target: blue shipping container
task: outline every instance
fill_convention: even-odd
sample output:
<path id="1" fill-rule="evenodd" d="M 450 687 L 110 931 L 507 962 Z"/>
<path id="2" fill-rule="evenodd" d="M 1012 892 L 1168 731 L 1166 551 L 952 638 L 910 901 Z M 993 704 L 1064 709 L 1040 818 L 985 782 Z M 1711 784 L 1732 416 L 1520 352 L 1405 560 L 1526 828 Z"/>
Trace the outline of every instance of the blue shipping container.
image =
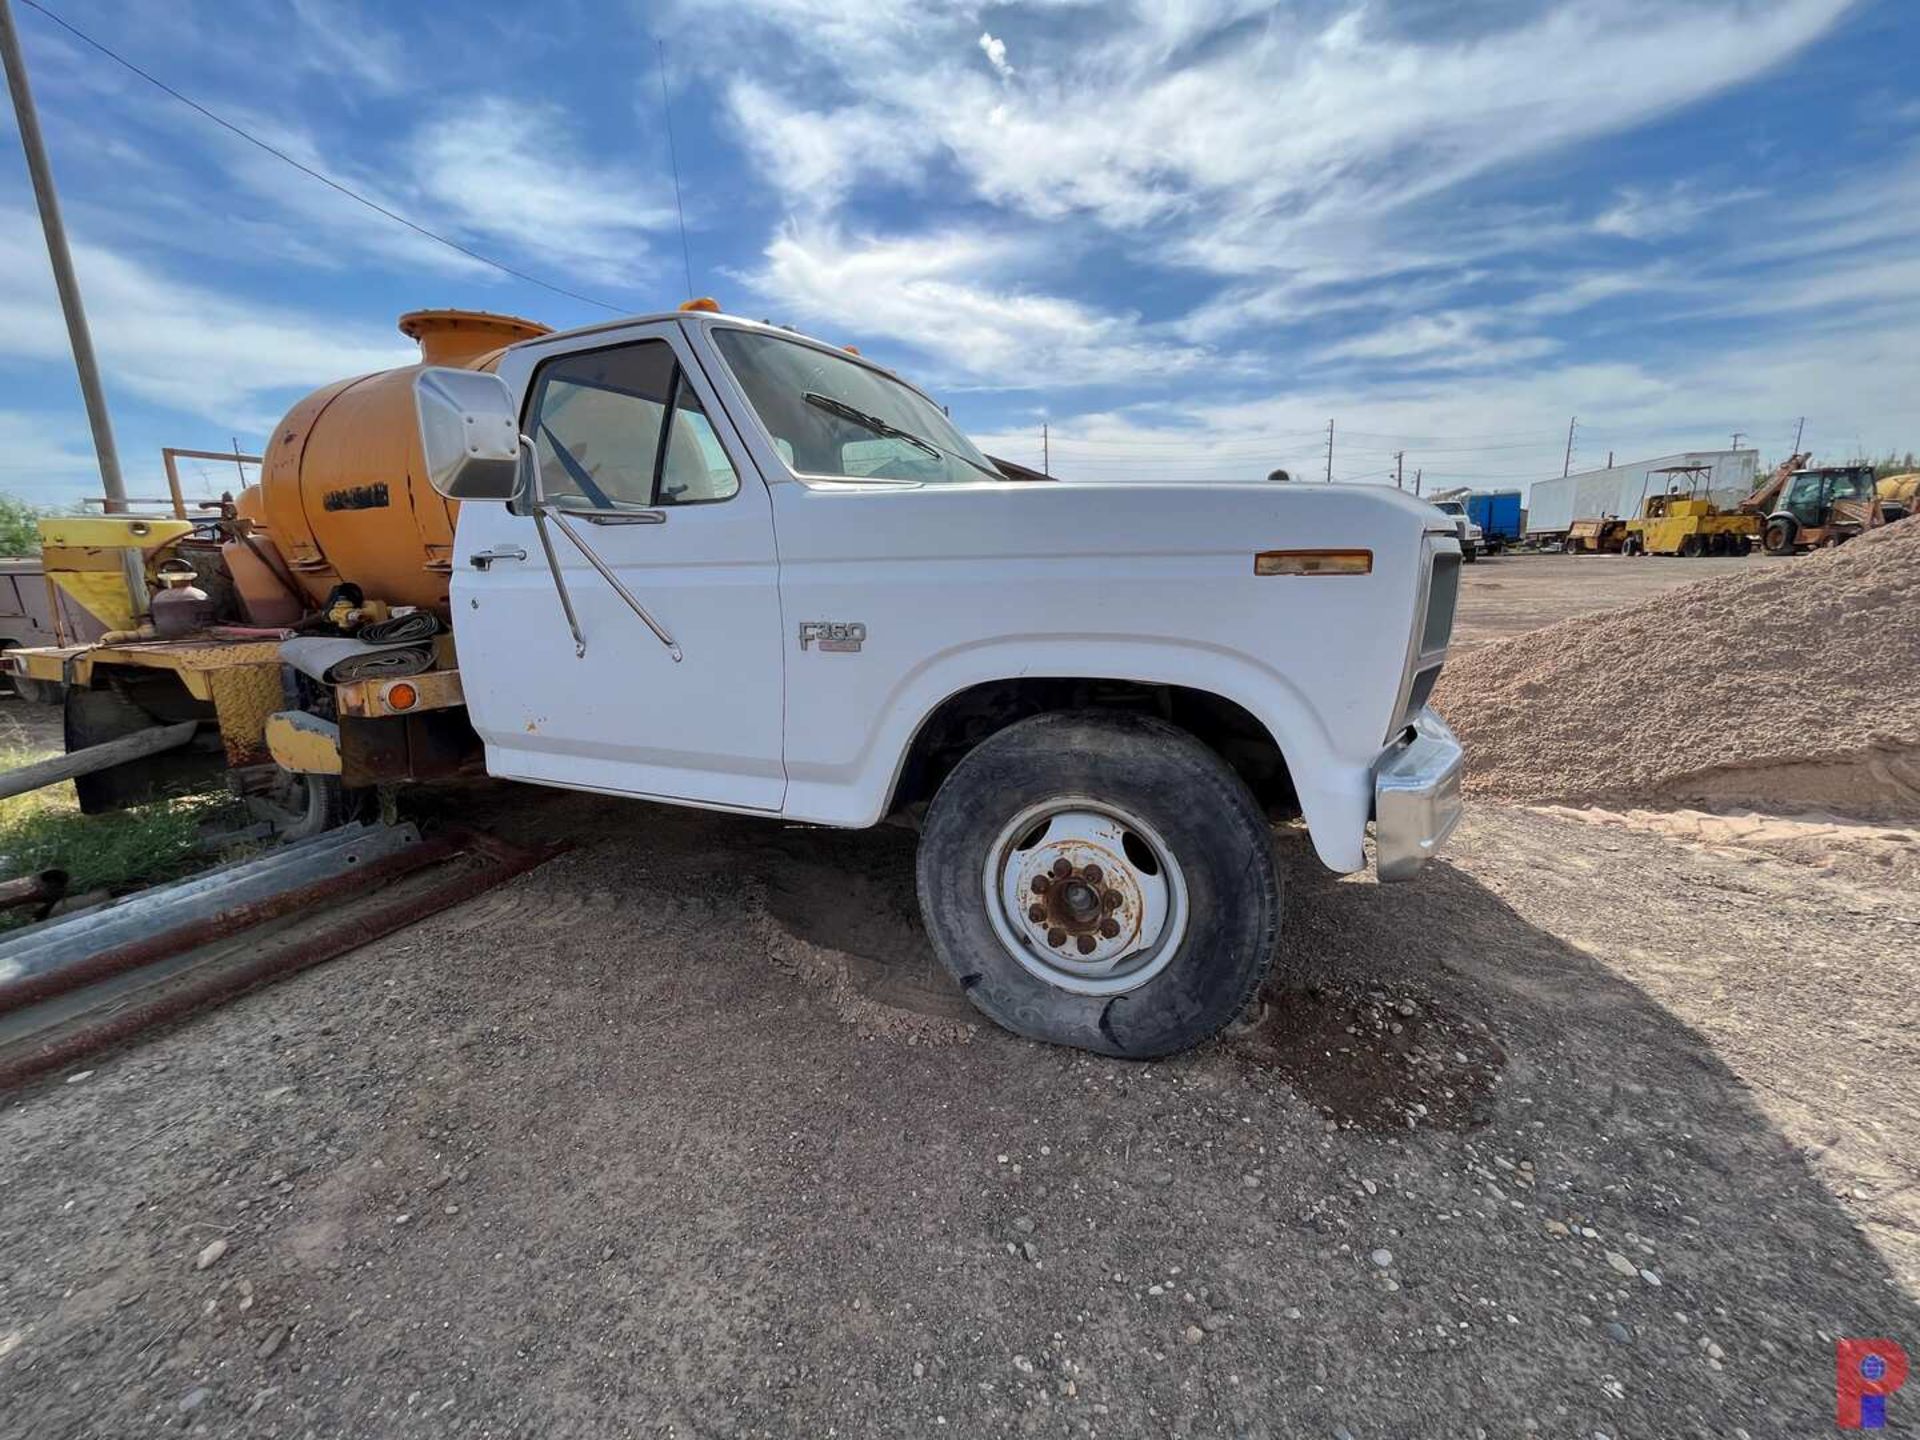
<path id="1" fill-rule="evenodd" d="M 1517 541 L 1521 534 L 1521 494 L 1517 489 L 1487 492 L 1473 492 L 1466 497 L 1465 504 L 1469 518 L 1482 528 L 1484 541 L 1494 544 Z"/>

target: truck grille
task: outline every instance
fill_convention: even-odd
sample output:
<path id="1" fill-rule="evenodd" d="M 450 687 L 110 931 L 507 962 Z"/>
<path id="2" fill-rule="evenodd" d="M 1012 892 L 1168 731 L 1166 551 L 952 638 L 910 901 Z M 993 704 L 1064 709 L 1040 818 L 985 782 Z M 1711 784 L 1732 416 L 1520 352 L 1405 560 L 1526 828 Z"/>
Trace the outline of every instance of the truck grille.
<path id="1" fill-rule="evenodd" d="M 1422 656 L 1443 654 L 1449 643 L 1456 612 L 1462 559 L 1458 553 L 1440 553 L 1433 556 L 1432 571 L 1420 650 Z"/>
<path id="2" fill-rule="evenodd" d="M 1456 614 L 1462 558 L 1458 551 L 1439 551 L 1431 555 L 1429 585 L 1418 642 L 1410 661 L 1404 701 L 1399 713 L 1398 730 L 1411 723 L 1428 701 L 1440 675 Z"/>

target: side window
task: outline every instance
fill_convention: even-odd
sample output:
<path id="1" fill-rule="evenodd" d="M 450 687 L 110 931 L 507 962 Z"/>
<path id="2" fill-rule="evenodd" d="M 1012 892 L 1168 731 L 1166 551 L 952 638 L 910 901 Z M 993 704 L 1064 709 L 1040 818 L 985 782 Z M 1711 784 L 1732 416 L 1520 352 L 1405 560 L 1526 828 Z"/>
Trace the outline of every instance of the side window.
<path id="1" fill-rule="evenodd" d="M 739 490 L 738 478 L 712 428 L 697 395 L 681 375 L 676 387 L 672 426 L 664 455 L 655 504 L 661 505 L 702 503 L 730 498 Z"/>
<path id="2" fill-rule="evenodd" d="M 671 346 L 663 341 L 644 341 L 606 350 L 556 357 L 538 371 L 528 421 L 545 494 L 552 499 L 599 509 L 638 508 L 722 499 L 737 493 L 738 481 L 693 390 L 683 381 Z"/>
<path id="3" fill-rule="evenodd" d="M 1818 508 L 1820 497 L 1820 477 L 1816 475 L 1802 475 L 1794 480 L 1784 503 L 1784 508 L 1813 510 Z"/>

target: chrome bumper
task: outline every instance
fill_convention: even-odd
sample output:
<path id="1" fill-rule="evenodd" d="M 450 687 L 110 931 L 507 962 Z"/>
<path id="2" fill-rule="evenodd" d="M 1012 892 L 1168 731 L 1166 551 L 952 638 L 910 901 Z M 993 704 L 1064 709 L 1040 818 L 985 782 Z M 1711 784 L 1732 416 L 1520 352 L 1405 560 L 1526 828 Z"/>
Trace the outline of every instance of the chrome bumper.
<path id="1" fill-rule="evenodd" d="M 1413 877 L 1453 831 L 1462 812 L 1461 783 L 1465 756 L 1455 736 L 1431 707 L 1421 709 L 1412 722 L 1412 737 L 1384 751 L 1374 766 L 1374 820 L 1377 876 L 1382 883 L 1405 880 Z"/>

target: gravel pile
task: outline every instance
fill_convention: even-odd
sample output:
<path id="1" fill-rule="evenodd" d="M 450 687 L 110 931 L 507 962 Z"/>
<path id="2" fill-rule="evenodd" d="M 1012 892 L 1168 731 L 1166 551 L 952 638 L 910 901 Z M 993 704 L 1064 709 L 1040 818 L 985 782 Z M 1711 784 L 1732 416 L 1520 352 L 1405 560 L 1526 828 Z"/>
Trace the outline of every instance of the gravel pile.
<path id="1" fill-rule="evenodd" d="M 1468 793 L 1507 799 L 1572 802 L 1710 802 L 1827 811 L 1878 819 L 1920 818 L 1920 516 L 1830 550 L 1691 585 L 1630 608 L 1571 620 L 1479 648 L 1449 663 L 1433 698 L 1468 750 Z M 1566 563 L 1681 564 L 1653 559 L 1572 561 Z"/>

